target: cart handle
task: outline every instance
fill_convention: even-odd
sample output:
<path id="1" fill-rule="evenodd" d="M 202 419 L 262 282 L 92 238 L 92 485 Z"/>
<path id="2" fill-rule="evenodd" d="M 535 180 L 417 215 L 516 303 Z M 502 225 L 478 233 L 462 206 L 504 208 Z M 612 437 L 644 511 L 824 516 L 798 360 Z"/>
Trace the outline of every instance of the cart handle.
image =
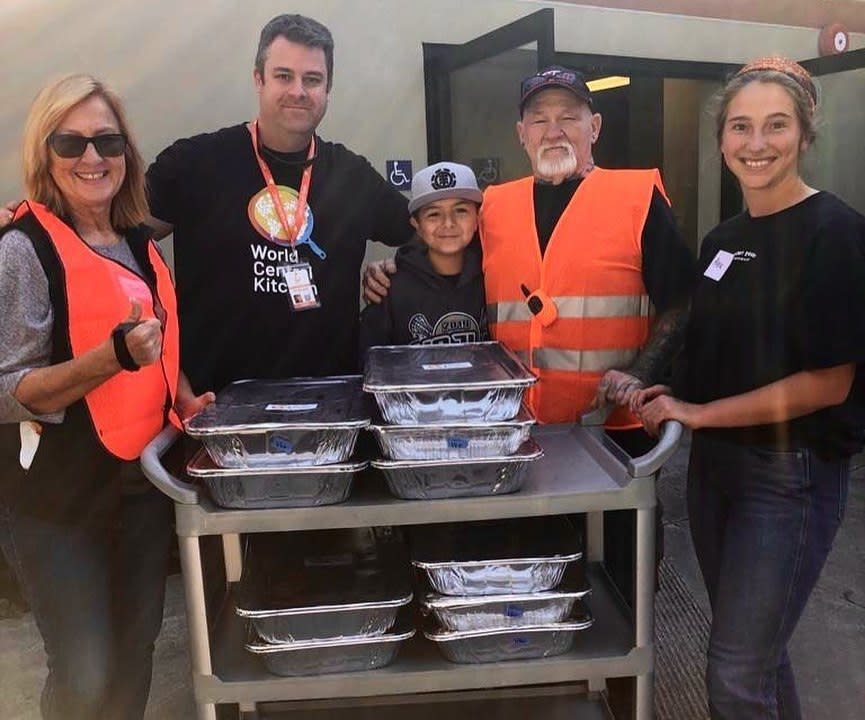
<path id="1" fill-rule="evenodd" d="M 651 475 L 658 471 L 674 453 L 681 439 L 683 427 L 679 421 L 669 420 L 662 423 L 660 427 L 660 434 L 657 444 L 647 453 L 636 458 L 629 459 L 627 463 L 627 472 L 632 477 L 643 477 Z M 595 409 L 581 416 L 579 423 L 583 426 L 601 426 L 614 408 L 611 404 Z"/>
<path id="2" fill-rule="evenodd" d="M 168 425 L 145 447 L 140 457 L 140 463 L 144 474 L 157 488 L 174 501 L 181 504 L 197 504 L 199 500 L 198 489 L 193 485 L 182 481 L 170 474 L 161 463 L 161 457 L 173 444 L 180 437 L 182 433 L 172 425 Z"/>

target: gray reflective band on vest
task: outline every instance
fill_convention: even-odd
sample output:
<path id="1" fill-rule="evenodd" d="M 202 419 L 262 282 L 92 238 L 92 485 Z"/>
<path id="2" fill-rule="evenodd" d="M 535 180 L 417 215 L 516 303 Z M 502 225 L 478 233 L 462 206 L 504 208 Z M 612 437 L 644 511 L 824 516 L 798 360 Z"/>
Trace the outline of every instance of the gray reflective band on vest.
<path id="1" fill-rule="evenodd" d="M 651 312 L 651 304 L 647 295 L 612 295 L 608 296 L 553 296 L 558 312 L 558 317 L 571 319 L 594 318 L 648 317 Z M 519 322 L 528 322 L 533 317 L 525 301 L 505 301 L 487 305 L 488 321 L 495 323 L 514 321 Z"/>
<path id="2" fill-rule="evenodd" d="M 537 348 L 532 351 L 532 367 L 539 369 L 571 371 L 576 372 L 604 372 L 611 368 L 620 368 L 629 366 L 637 356 L 637 349 L 603 350 L 567 350 L 552 348 Z"/>

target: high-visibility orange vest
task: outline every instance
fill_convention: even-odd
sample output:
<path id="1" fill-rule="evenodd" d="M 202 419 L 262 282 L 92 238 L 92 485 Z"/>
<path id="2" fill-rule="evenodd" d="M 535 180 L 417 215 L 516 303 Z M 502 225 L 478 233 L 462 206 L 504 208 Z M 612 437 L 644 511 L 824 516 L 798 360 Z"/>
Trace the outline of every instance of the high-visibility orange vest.
<path id="1" fill-rule="evenodd" d="M 665 193 L 658 170 L 609 170 L 595 168 L 580 184 L 555 227 L 542 258 L 536 229 L 532 177 L 486 188 L 480 217 L 484 278 L 491 335 L 518 353 L 540 379 L 527 395 L 530 407 L 540 422 L 573 422 L 588 409 L 604 371 L 613 368 L 627 369 L 648 336 L 652 309 L 642 278 L 641 236 L 655 187 Z M 639 427 L 640 423 L 622 408 L 611 414 L 607 427 Z M 538 299 L 529 301 L 541 312 L 532 313 L 523 287 Z"/>
<path id="2" fill-rule="evenodd" d="M 64 287 L 60 288 L 68 319 L 67 331 L 72 357 L 78 357 L 110 338 L 113 329 L 128 317 L 133 297 L 141 306 L 141 319 L 156 318 L 155 307 L 157 303 L 164 311 L 162 360 L 132 372 L 122 370 L 86 394 L 84 400 L 97 438 L 108 452 L 122 460 L 134 460 L 163 427 L 167 418 L 177 427 L 182 426 L 172 408 L 179 374 L 179 339 L 176 300 L 169 270 L 152 240 L 148 241 L 148 258 L 157 278 L 155 290 L 141 277 L 116 261 L 102 256 L 83 241 L 76 232 L 43 205 L 30 201 L 18 206 L 16 220 L 30 213 L 52 243 L 56 257 L 62 268 Z M 55 320 L 63 315 L 55 309 Z"/>

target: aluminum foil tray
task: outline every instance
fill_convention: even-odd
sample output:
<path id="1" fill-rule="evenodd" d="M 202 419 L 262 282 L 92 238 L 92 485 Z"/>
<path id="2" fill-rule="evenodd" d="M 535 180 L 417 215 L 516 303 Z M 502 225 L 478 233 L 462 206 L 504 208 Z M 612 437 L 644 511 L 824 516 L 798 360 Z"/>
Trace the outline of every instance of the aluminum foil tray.
<path id="1" fill-rule="evenodd" d="M 568 652 L 573 646 L 577 632 L 587 629 L 594 623 L 589 611 L 581 601 L 577 601 L 570 616 L 563 622 L 529 626 L 518 628 L 502 628 L 494 630 L 451 631 L 438 628 L 425 631 L 424 635 L 435 643 L 444 657 L 453 663 L 486 663 L 551 657 Z"/>
<path id="2" fill-rule="evenodd" d="M 565 516 L 544 517 L 421 526 L 410 530 L 412 564 L 425 573 L 428 581 L 435 591 L 443 595 L 470 596 L 544 592 L 555 588 L 561 581 L 567 567 L 582 557 L 581 543 L 575 530 Z"/>
<path id="3" fill-rule="evenodd" d="M 402 643 L 416 633 L 407 620 L 385 634 L 374 637 L 348 638 L 291 642 L 272 644 L 264 642 L 252 632 L 245 647 L 248 651 L 260 656 L 269 672 L 282 676 L 303 676 L 364 671 L 386 666 L 394 660 Z"/>
<path id="4" fill-rule="evenodd" d="M 370 425 L 384 455 L 393 460 L 470 460 L 502 457 L 516 453 L 529 438 L 534 419 L 527 409 L 523 408 L 514 420 L 491 423 L 443 423 L 435 426 L 425 425 Z"/>
<path id="5" fill-rule="evenodd" d="M 363 389 L 373 394 L 386 421 L 391 424 L 406 424 L 410 425 L 458 421 L 463 422 L 501 422 L 515 417 L 519 411 L 523 393 L 537 379 L 510 350 L 497 342 L 484 342 L 451 345 L 399 346 L 372 347 L 368 353 L 365 368 Z"/>
<path id="6" fill-rule="evenodd" d="M 473 460 L 374 460 L 371 465 L 383 471 L 390 491 L 394 496 L 403 499 L 433 499 L 498 495 L 516 492 L 521 489 L 528 469 L 528 463 L 541 457 L 544 453 L 534 440 L 530 438 L 520 446 L 515 455 Z"/>
<path id="7" fill-rule="evenodd" d="M 359 430 L 370 423 L 360 375 L 325 378 L 285 380 L 246 380 L 232 383 L 219 393 L 215 402 L 189 420 L 185 427 L 188 434 L 201 440 L 214 462 L 220 467 L 285 467 L 291 465 L 320 465 L 346 462 L 352 454 Z"/>
<path id="8" fill-rule="evenodd" d="M 278 508 L 319 506 L 340 503 L 348 498 L 355 474 L 367 467 L 368 463 L 364 461 L 312 467 L 291 466 L 283 468 L 260 467 L 256 468 L 219 468 L 203 449 L 198 451 L 187 466 L 187 474 L 204 482 L 214 502 L 221 507 L 233 509 Z"/>
<path id="9" fill-rule="evenodd" d="M 473 596 L 457 597 L 428 592 L 420 604 L 424 614 L 432 614 L 442 630 L 457 631 L 493 630 L 553 624 L 563 622 L 572 614 L 576 602 L 587 597 L 591 590 L 581 569 L 568 571 L 561 585 L 555 590 L 545 592 L 513 594 L 497 596 Z"/>
<path id="10" fill-rule="evenodd" d="M 243 575 L 235 593 L 237 614 L 250 620 L 259 636 L 267 643 L 278 643 L 382 635 L 393 625 L 399 609 L 408 605 L 413 597 L 405 547 L 368 529 L 355 530 L 306 532 L 254 537 L 248 543 Z"/>

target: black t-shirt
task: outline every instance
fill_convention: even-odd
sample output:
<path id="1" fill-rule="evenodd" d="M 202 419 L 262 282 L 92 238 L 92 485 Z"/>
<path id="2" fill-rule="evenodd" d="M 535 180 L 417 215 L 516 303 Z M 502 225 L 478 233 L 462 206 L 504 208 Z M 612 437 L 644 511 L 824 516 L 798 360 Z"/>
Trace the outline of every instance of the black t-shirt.
<path id="1" fill-rule="evenodd" d="M 650 299 L 659 313 L 687 302 L 693 286 L 694 268 L 694 256 L 681 237 L 673 212 L 659 190 L 655 187 L 642 234 L 642 278 Z M 572 179 L 556 185 L 535 182 L 533 193 L 536 228 L 542 254 L 544 253 L 558 221 L 579 186 L 581 179 Z"/>
<path id="2" fill-rule="evenodd" d="M 235 379 L 257 377 L 318 376 L 357 372 L 359 276 L 368 238 L 396 247 L 412 236 L 405 198 L 387 184 L 364 158 L 339 145 L 316 138 L 317 153 L 313 162 L 307 214 L 297 247 L 300 261 L 310 263 L 322 307 L 299 312 L 292 311 L 280 269 L 288 263 L 288 244 L 269 238 L 281 228 L 255 157 L 246 125 L 239 125 L 176 142 L 157 157 L 147 174 L 151 213 L 174 226 L 175 263 L 181 332 L 181 362 L 196 391 L 218 390 Z M 265 149 L 261 152 L 278 186 L 298 190 L 306 154 L 280 154 Z"/>
<path id="3" fill-rule="evenodd" d="M 858 365 L 853 388 L 845 403 L 776 425 L 710 431 L 733 441 L 779 448 L 809 447 L 828 457 L 846 456 L 861 448 L 863 426 L 863 376 L 861 364 L 865 359 L 865 219 L 830 193 L 820 192 L 781 212 L 753 219 L 746 212 L 718 226 L 704 240 L 698 265 L 701 274 L 695 294 L 687 336 L 680 391 L 685 399 L 700 403 L 748 392 L 800 371 L 826 368 L 852 362 Z M 718 280 L 703 275 L 714 261 Z"/>

